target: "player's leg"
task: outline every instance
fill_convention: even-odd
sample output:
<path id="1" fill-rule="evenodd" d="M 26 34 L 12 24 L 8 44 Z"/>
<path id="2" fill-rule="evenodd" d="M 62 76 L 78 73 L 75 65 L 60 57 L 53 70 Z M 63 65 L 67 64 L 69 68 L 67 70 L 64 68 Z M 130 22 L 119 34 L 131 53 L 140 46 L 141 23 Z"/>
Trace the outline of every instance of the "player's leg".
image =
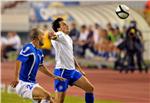
<path id="1" fill-rule="evenodd" d="M 64 103 L 64 99 L 65 99 L 66 92 L 55 92 L 55 103 Z"/>
<path id="2" fill-rule="evenodd" d="M 66 79 L 67 80 L 62 81 L 56 80 L 54 82 L 54 87 L 56 92 L 55 93 L 55 103 L 63 103 L 64 101 L 66 92 L 68 88 L 68 80 L 65 75 L 64 72 L 66 71 L 63 69 L 55 69 L 54 71 L 54 75 L 59 76 L 60 76 Z"/>
<path id="3" fill-rule="evenodd" d="M 39 101 L 41 102 L 39 103 L 53 103 L 53 101 L 50 95 L 44 88 L 38 86 L 34 88 L 32 92 L 32 96 L 34 100 Z"/>
<path id="4" fill-rule="evenodd" d="M 89 82 L 91 81 L 87 81 L 89 80 L 84 76 L 83 76 L 75 82 L 74 81 L 74 85 L 84 90 L 85 92 L 85 99 L 86 103 L 94 103 L 94 97 L 93 93 L 94 89 L 93 85 Z"/>
<path id="5" fill-rule="evenodd" d="M 55 80 L 55 92 L 56 90 L 55 95 L 55 103 L 64 103 L 64 102 L 66 91 L 68 87 L 68 80 L 63 81 Z"/>

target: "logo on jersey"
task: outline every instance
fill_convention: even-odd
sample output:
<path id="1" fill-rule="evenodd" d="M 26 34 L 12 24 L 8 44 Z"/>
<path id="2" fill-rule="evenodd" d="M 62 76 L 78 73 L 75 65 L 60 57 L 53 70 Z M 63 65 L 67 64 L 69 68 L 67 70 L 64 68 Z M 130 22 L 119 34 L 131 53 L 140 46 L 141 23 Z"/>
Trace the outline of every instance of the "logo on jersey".
<path id="1" fill-rule="evenodd" d="M 60 84 L 58 88 L 60 91 L 63 90 L 63 86 L 61 85 Z"/>

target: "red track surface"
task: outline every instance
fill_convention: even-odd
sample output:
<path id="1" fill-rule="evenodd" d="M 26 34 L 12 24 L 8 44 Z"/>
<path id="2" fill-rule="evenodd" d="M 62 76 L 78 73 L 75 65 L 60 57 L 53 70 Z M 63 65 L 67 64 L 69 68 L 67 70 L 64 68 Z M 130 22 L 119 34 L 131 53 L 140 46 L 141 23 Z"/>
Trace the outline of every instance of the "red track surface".
<path id="1" fill-rule="evenodd" d="M 123 73 L 121 74 L 115 71 L 107 70 L 90 70 L 85 69 L 86 75 L 87 73 L 87 78 L 94 84 L 95 88 L 95 95 L 97 99 L 101 99 L 110 100 L 120 101 L 123 103 L 150 103 L 150 73 L 148 74 L 143 73 L 141 74 L 138 72 L 133 73 L 135 74 L 129 73 L 127 74 Z M 9 84 L 11 80 L 13 80 L 15 64 L 14 62 L 9 62 L 5 63 L 2 63 L 1 76 L 2 74 L 2 83 Z M 54 92 L 53 87 L 53 80 L 50 79 L 46 76 L 40 73 L 38 73 L 37 79 L 40 85 L 41 85 L 49 91 L 52 92 Z M 84 96 L 84 92 L 82 90 L 75 87 L 71 87 L 67 92 L 68 92 L 67 95 Z"/>

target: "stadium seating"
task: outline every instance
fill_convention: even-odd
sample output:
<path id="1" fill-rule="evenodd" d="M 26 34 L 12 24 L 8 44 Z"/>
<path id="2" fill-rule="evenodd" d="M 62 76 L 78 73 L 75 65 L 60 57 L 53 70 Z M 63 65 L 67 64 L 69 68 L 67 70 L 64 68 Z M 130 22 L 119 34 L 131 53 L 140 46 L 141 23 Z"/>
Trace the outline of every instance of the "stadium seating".
<path id="1" fill-rule="evenodd" d="M 78 25 L 84 25 L 82 24 L 90 25 L 96 23 L 98 23 L 104 27 L 108 22 L 110 22 L 114 24 L 118 24 L 121 27 L 125 24 L 129 23 L 129 19 L 125 20 L 122 20 L 118 18 L 114 12 L 117 4 L 110 5 L 106 5 L 88 5 L 84 6 L 85 5 L 76 6 L 55 8 L 58 10 L 60 10 L 60 9 L 65 11 L 74 18 Z M 29 10 L 30 12 L 29 6 L 29 2 L 24 2 L 11 9 L 7 9 L 2 15 L 2 31 L 14 30 L 17 31 L 28 31 L 30 27 L 29 16 Z M 145 42 L 145 46 L 146 50 L 145 54 L 148 54 L 150 51 L 149 45 L 150 43 L 150 36 L 148 36 L 150 31 L 150 28 L 147 23 L 142 16 L 133 10 L 131 8 L 131 15 L 130 19 L 134 19 L 137 21 L 139 28 L 143 33 Z M 150 55 L 147 55 L 145 58 L 150 60 Z"/>

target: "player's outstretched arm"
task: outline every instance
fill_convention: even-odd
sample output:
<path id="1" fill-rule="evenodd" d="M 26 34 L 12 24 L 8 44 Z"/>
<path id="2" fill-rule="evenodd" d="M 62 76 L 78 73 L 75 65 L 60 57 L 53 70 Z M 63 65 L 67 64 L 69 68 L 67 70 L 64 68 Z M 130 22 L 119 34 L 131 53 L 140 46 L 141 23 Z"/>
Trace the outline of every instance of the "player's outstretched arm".
<path id="1" fill-rule="evenodd" d="M 49 32 L 49 35 L 50 39 L 55 40 L 59 39 L 58 38 L 58 36 L 54 33 L 56 32 Z"/>
<path id="2" fill-rule="evenodd" d="M 14 80 L 12 81 L 10 85 L 14 88 L 15 88 L 19 81 L 18 77 L 19 79 L 19 74 L 20 70 L 21 62 L 17 60 L 16 63 L 15 76 Z"/>
<path id="3" fill-rule="evenodd" d="M 85 72 L 83 71 L 81 67 L 78 63 L 75 57 L 74 56 L 75 65 L 78 70 L 85 76 Z"/>
<path id="4" fill-rule="evenodd" d="M 65 79 L 61 77 L 53 75 L 42 63 L 39 68 L 40 71 L 46 75 L 55 79 L 62 81 L 66 80 Z"/>

